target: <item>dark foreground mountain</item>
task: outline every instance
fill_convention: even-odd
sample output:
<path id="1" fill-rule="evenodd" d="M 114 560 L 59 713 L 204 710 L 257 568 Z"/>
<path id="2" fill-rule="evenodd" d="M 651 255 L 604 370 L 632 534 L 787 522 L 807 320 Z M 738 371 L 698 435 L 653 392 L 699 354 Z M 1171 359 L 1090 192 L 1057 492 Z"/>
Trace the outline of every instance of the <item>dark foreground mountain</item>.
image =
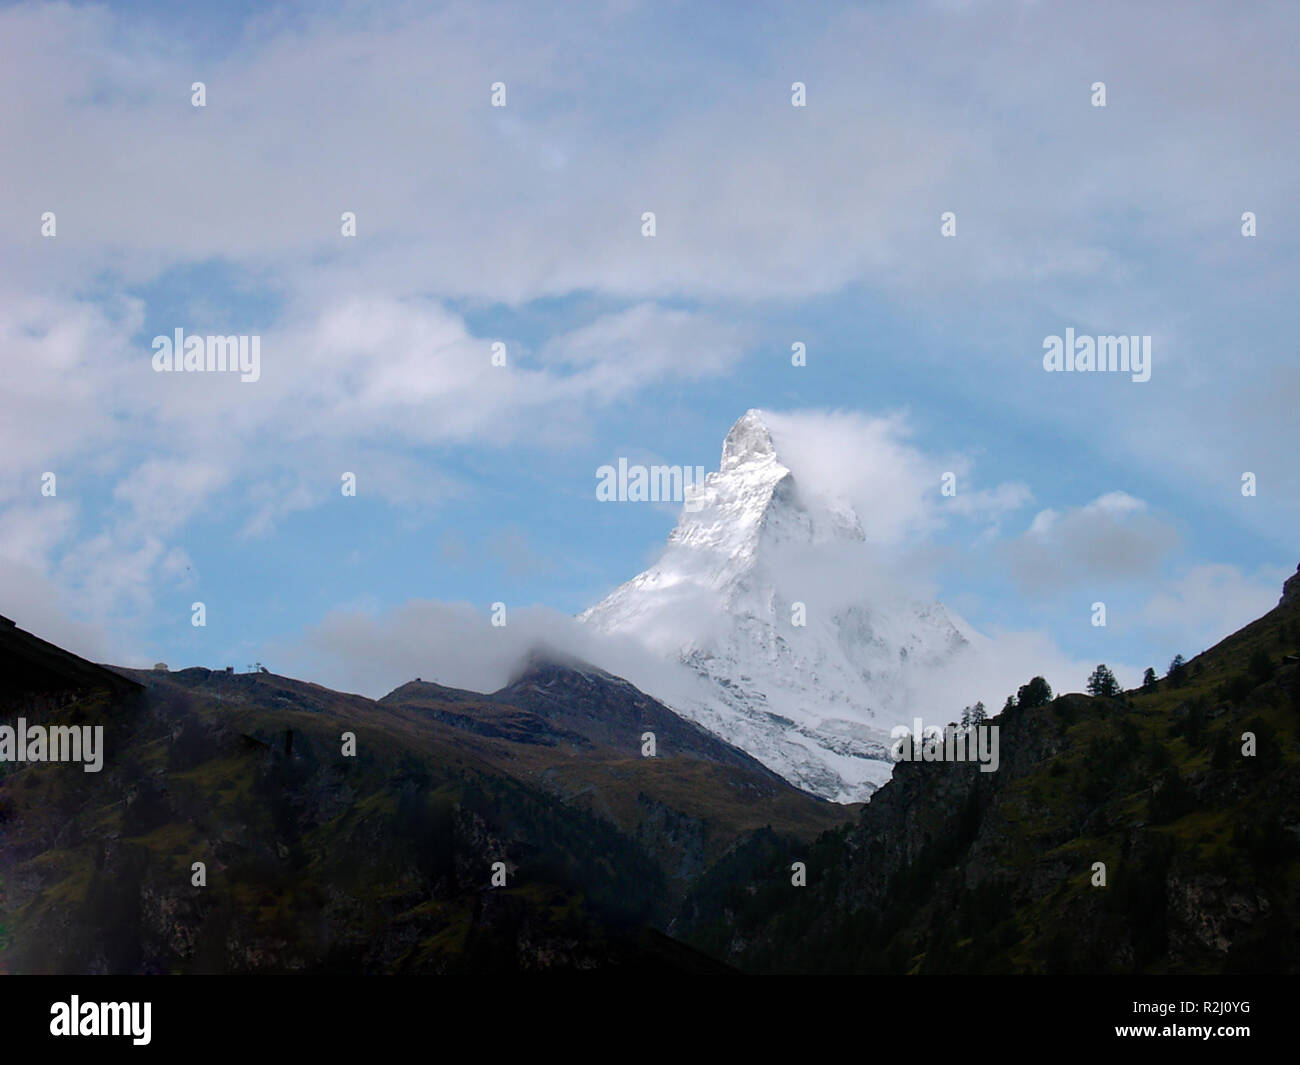
<path id="1" fill-rule="evenodd" d="M 103 670 L 14 628 L 0 626 L 0 656 L 12 667 L 0 698 L 0 724 L 105 726 L 103 770 L 94 774 L 68 763 L 0 763 L 0 968 L 15 972 L 229 972 L 234 971 L 439 972 L 568 969 L 715 971 L 726 967 L 661 934 L 694 877 L 762 826 L 806 842 L 850 812 L 799 792 L 747 756 L 677 717 L 623 681 L 586 666 L 534 660 L 510 687 L 491 697 L 414 681 L 377 702 L 267 673 Z M 655 733 L 655 757 L 641 754 L 646 732 Z M 506 883 L 493 887 L 494 863 L 502 863 Z M 355 738 L 355 758 L 343 754 L 350 735 Z"/>
<path id="2" fill-rule="evenodd" d="M 592 970 L 658 972 L 1295 972 L 1300 962 L 1300 748 L 1300 593 L 1294 577 L 1278 608 L 1147 688 L 1104 699 L 1074 695 L 1001 713 L 999 770 L 982 774 L 976 763 L 903 763 L 866 807 L 835 806 L 790 787 L 750 757 L 680 718 L 624 681 L 582 664 L 537 657 L 503 690 L 486 696 L 416 680 L 375 701 L 266 673 L 106 670 L 0 623 L 0 724 L 104 725 L 103 771 L 65 763 L 0 763 L 0 970 L 15 972 L 471 972 Z M 793 863 L 804 863 L 806 887 L 793 883 Z"/>
<path id="3" fill-rule="evenodd" d="M 1069 694 L 1038 708 L 1009 708 L 1000 715 L 1001 766 L 983 774 L 974 763 L 902 762 L 853 825 L 828 833 L 806 852 L 808 887 L 791 886 L 790 846 L 770 832 L 759 833 L 703 876 L 676 925 L 677 933 L 704 950 L 751 971 L 927 973 L 1056 972 L 1300 972 L 1300 664 L 1300 578 L 1292 577 L 1278 608 L 1147 688 L 1106 699 Z"/>

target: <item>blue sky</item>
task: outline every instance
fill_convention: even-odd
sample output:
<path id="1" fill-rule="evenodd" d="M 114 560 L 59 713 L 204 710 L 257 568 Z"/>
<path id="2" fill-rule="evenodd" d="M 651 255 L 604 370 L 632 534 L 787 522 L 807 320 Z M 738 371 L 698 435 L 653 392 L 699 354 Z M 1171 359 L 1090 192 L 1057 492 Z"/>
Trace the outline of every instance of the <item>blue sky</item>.
<path id="1" fill-rule="evenodd" d="M 1286 5 L 951 3 L 804 5 L 613 4 L 539 5 L 6 5 L 0 8 L 0 136 L 25 148 L 0 158 L 0 446 L 0 613 L 100 661 L 271 667 L 378 694 L 417 674 L 459 677 L 446 631 L 500 599 L 545 630 L 552 612 L 575 614 L 645 567 L 674 524 L 672 507 L 595 501 L 595 468 L 618 458 L 715 468 L 725 431 L 749 407 L 796 413 L 823 447 L 802 471 L 883 516 L 874 556 L 1011 648 L 1008 670 L 1044 670 L 1058 687 L 1081 688 L 1084 664 L 1111 661 L 1131 683 L 1140 668 L 1199 650 L 1270 607 L 1297 559 L 1297 316 L 1295 306 L 1297 73 L 1289 50 L 1300 15 Z M 175 330 L 262 336 L 262 380 L 152 373 L 150 342 Z M 1043 338 L 1065 332 L 1152 336 L 1152 379 L 1043 372 Z M 374 661 L 374 635 L 419 622 L 399 653 Z M 943 470 L 959 471 L 956 502 L 938 496 Z M 340 236 L 340 212 L 357 212 L 358 236 Z M 356 498 L 339 494 L 342 471 L 358 474 Z M 507 343 L 507 368 L 487 360 L 495 340 Z M 191 602 L 207 604 L 206 628 L 190 625 Z M 791 107 L 792 82 L 807 84 L 807 107 Z M 807 366 L 790 365 L 792 342 L 807 344 Z M 956 236 L 940 236 L 942 212 L 956 212 Z M 1104 630 L 1089 623 L 1096 600 L 1109 608 Z M 1242 497 L 1242 472 L 1257 474 L 1258 495 Z M 642 211 L 656 212 L 656 236 L 641 236 Z M 42 473 L 57 473 L 57 496 L 41 495 Z M 205 82 L 207 106 L 191 106 L 192 82 Z M 57 214 L 57 236 L 41 236 L 43 212 Z M 505 108 L 489 105 L 496 81 L 508 86 Z M 1241 235 L 1244 211 L 1256 213 L 1257 236 Z"/>

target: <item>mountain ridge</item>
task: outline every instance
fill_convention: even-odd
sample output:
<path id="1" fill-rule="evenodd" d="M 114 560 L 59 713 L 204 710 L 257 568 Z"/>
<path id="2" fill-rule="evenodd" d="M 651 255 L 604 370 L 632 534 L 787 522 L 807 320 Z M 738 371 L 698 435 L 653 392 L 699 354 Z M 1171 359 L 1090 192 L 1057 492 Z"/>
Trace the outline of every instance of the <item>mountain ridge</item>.
<path id="1" fill-rule="evenodd" d="M 58 724 L 103 723 L 108 756 L 100 775 L 49 764 L 0 764 L 0 972 L 287 972 L 724 971 L 724 966 L 759 972 L 1296 972 L 1300 921 L 1300 601 L 1285 596 L 1282 604 L 1147 687 L 1106 698 L 1069 693 L 1046 704 L 1013 705 L 989 723 L 1002 729 L 999 770 L 985 775 L 974 763 L 904 762 L 868 805 L 845 808 L 796 791 L 741 753 L 721 762 L 708 756 L 719 741 L 683 724 L 654 759 L 640 756 L 638 731 L 648 714 L 671 712 L 618 677 L 534 660 L 504 691 L 515 703 L 415 680 L 375 701 L 269 673 L 122 671 L 138 684 L 120 685 L 69 661 L 66 690 L 5 688 L 7 711 Z M 22 642 L 0 628 L 0 653 L 22 653 Z M 357 758 L 339 757 L 344 732 L 357 735 Z M 492 887 L 487 872 L 500 861 L 508 882 Z M 207 884 L 192 883 L 194 861 L 206 863 Z"/>
<path id="2" fill-rule="evenodd" d="M 0 764 L 0 972 L 453 972 L 565 970 L 720 971 L 725 967 L 661 936 L 690 881 L 748 833 L 769 823 L 795 838 L 809 839 L 844 817 L 844 810 L 797 791 L 744 754 L 682 721 L 619 678 L 536 663 L 516 681 L 515 695 L 542 689 L 534 708 L 416 680 L 376 701 L 268 672 L 126 670 L 124 684 L 86 688 L 77 656 L 67 656 L 67 688 L 55 696 L 7 687 L 9 711 L 50 724 L 104 724 L 105 765 L 97 775 L 59 764 Z M 641 757 L 641 726 L 648 719 L 661 732 L 655 758 Z M 505 863 L 506 884 L 489 882 L 496 862 Z M 192 883 L 194 862 L 204 865 L 206 884 Z M 0 630 L 0 652 L 19 644 Z M 355 757 L 343 754 L 348 735 L 355 739 Z"/>

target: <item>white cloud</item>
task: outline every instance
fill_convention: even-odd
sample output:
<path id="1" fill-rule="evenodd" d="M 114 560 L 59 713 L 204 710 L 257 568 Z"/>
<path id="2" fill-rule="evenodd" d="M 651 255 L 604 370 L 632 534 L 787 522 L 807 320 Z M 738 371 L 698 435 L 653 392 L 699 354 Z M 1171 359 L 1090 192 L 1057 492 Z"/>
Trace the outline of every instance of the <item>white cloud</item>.
<path id="1" fill-rule="evenodd" d="M 851 8 L 791 22 L 779 42 L 753 35 L 746 64 L 723 63 L 700 47 L 654 48 L 647 35 L 672 27 L 679 13 L 633 10 L 560 20 L 522 4 L 493 13 L 453 3 L 436 12 L 313 12 L 299 24 L 268 25 L 231 52 L 198 60 L 182 46 L 159 51 L 157 34 L 135 16 L 67 6 L 11 7 L 0 13 L 0 65 L 10 141 L 42 143 L 42 166 L 15 152 L 0 161 L 4 219 L 44 274 L 91 276 L 106 264 L 146 277 L 166 264 L 219 257 L 252 267 L 298 267 L 297 287 L 334 300 L 364 277 L 385 290 L 514 302 L 586 289 L 642 299 L 674 295 L 791 299 L 871 278 L 915 288 L 1118 275 L 1125 257 L 1107 236 L 1077 225 L 1078 218 L 1115 219 L 1137 203 L 1169 237 L 1202 239 L 1245 188 L 1278 211 L 1293 211 L 1286 194 L 1297 148 L 1272 136 L 1297 87 L 1284 8 L 1244 14 L 1217 5 L 1174 16 L 1121 4 L 1027 8 L 1014 19 L 994 5 L 956 20 L 942 11 Z M 78 242 L 76 262 L 48 255 L 32 221 L 45 209 L 62 209 L 60 238 Z M 1103 68 L 1120 71 L 1108 109 L 1089 108 L 1087 89 Z M 963 238 L 938 241 L 938 212 L 957 209 Z M 789 107 L 790 70 L 810 83 L 808 108 Z M 358 212 L 361 236 L 343 244 L 336 221 L 344 209 Z M 512 93 L 505 111 L 489 108 L 488 84 L 499 75 Z M 202 72 L 208 84 L 208 107 L 189 107 L 189 84 Z M 638 231 L 642 210 L 657 211 L 660 235 L 648 241 Z M 1220 39 L 1239 40 L 1244 52 L 1223 57 Z M 1197 178 L 1171 185 L 1171 172 Z"/>
<path id="2" fill-rule="evenodd" d="M 742 358 L 747 337 L 740 327 L 723 323 L 707 315 L 668 309 L 645 303 L 603 317 L 546 343 L 539 354 L 544 364 L 562 363 L 585 371 L 570 385 L 612 398 L 626 394 L 636 386 L 670 376 L 689 380 L 719 375 L 733 368 Z"/>
<path id="3" fill-rule="evenodd" d="M 1197 565 L 1153 594 L 1142 609 L 1140 621 L 1170 644 L 1169 658 L 1178 652 L 1190 657 L 1271 610 L 1277 604 L 1283 581 L 1291 571 L 1281 567 L 1264 567 L 1254 574 L 1247 574 L 1232 564 L 1210 563 Z M 1157 663 L 1158 672 L 1163 673 L 1163 664 Z"/>
<path id="4" fill-rule="evenodd" d="M 1196 289 L 1154 283 L 1156 254 L 1204 267 L 1215 299 L 1259 298 L 1288 312 L 1279 260 L 1297 218 L 1291 186 L 1300 147 L 1275 132 L 1295 124 L 1294 15 L 1281 5 L 1244 14 L 1224 4 L 1171 14 L 1129 5 L 972 5 L 958 18 L 943 10 L 872 7 L 781 21 L 785 33 L 751 34 L 732 60 L 674 31 L 697 12 L 611 4 L 567 21 L 539 8 L 449 4 L 437 12 L 348 10 L 265 20 L 236 47 L 208 55 L 133 15 L 92 6 L 16 5 L 0 9 L 0 139 L 41 149 L 0 154 L 0 226 L 10 239 L 0 263 L 0 501 L 18 559 L 44 580 L 62 579 L 105 616 L 147 603 L 183 560 L 171 538 L 230 484 L 252 535 L 336 492 L 339 472 L 357 467 L 363 490 L 394 501 L 434 502 L 456 486 L 421 474 L 406 451 L 456 443 L 569 440 L 585 431 L 584 416 L 655 381 L 723 373 L 739 365 L 749 309 L 865 285 L 927 315 L 998 289 L 1013 296 L 956 338 L 988 355 L 978 371 L 1012 418 L 1021 403 L 1060 434 L 1082 417 L 1089 447 L 1183 478 L 1203 494 L 1238 506 L 1240 470 L 1258 471 L 1262 491 L 1240 518 L 1278 538 L 1294 505 L 1295 378 L 1284 347 L 1240 337 L 1197 351 Z M 927 455 L 910 441 L 905 419 L 805 418 L 810 479 L 854 502 L 874 542 L 895 546 L 933 534 L 949 515 L 992 523 L 1030 501 L 1023 484 L 971 485 L 968 460 Z M 286 310 L 264 329 L 264 379 L 254 386 L 193 375 L 153 375 L 135 336 L 158 308 L 98 294 L 160 279 L 169 269 L 214 261 Z M 1107 433 L 1011 368 L 1035 363 L 1002 341 L 1028 306 L 1035 317 L 1138 320 L 1159 337 L 1153 383 L 1123 392 Z M 1178 540 L 1169 522 L 1120 498 L 1038 515 L 1012 559 L 1024 586 L 1042 590 L 1079 579 L 1151 579 Z M 481 307 L 576 293 L 632 303 L 499 367 L 448 301 Z M 48 469 L 71 489 L 101 479 L 127 509 L 59 562 L 85 510 L 33 526 L 38 474 Z M 1235 220 L 1249 206 L 1266 225 L 1244 253 Z M 489 70 L 510 84 L 510 108 L 488 108 Z M 1111 84 L 1109 108 L 1087 107 L 1087 85 L 1100 76 Z M 938 474 L 957 471 L 959 496 L 940 507 Z M 187 309 L 200 319 L 226 312 L 204 292 Z M 959 237 L 938 238 L 938 212 L 957 210 Z M 810 107 L 789 108 L 788 84 L 808 80 Z M 207 80 L 209 107 L 189 108 L 189 84 Z M 341 211 L 358 212 L 359 237 L 339 236 Z M 44 210 L 58 212 L 58 238 L 38 236 Z M 657 211 L 659 236 L 640 237 L 641 211 Z M 673 311 L 665 298 L 682 296 L 703 310 Z M 1212 607 L 1189 586 L 1188 610 Z M 652 30 L 682 43 L 665 50 Z"/>
<path id="5" fill-rule="evenodd" d="M 78 607 L 57 584 L 35 567 L 0 556 L 0 611 L 23 629 L 61 647 L 94 661 L 120 663 L 130 657 L 129 640 L 114 640 L 109 626 L 78 621 L 75 617 Z"/>
<path id="6" fill-rule="evenodd" d="M 957 720 L 963 707 L 983 700 L 990 715 L 1000 712 L 1007 698 L 1035 676 L 1044 676 L 1056 694 L 1084 691 L 1087 678 L 1098 663 L 1064 651 L 1048 633 L 994 627 L 985 634 L 973 634 L 974 654 L 964 656 L 948 666 L 931 671 L 924 679 L 923 687 L 910 697 L 916 705 L 934 707 L 935 720 L 927 719 L 927 725 Z M 1130 662 L 1112 661 L 1108 663 L 1123 687 L 1137 687 L 1141 678 L 1141 667 Z"/>
<path id="7" fill-rule="evenodd" d="M 496 447 L 524 438 L 542 446 L 584 433 L 588 415 L 669 374 L 697 377 L 713 374 L 742 356 L 738 331 L 689 313 L 641 306 L 559 339 L 552 364 L 530 369 L 519 353 L 504 367 L 492 366 L 490 339 L 471 335 L 463 320 L 434 300 L 359 296 L 320 311 L 295 307 L 285 322 L 261 336 L 262 375 L 255 384 L 213 374 L 153 372 L 150 348 L 130 339 L 143 322 L 139 305 L 127 304 L 116 318 L 78 301 L 42 300 L 0 312 L 0 345 L 9 353 L 0 374 L 11 387 L 0 395 L 0 446 L 9 446 L 8 476 L 0 491 L 0 521 L 12 528 L 12 547 L 54 579 L 66 580 L 76 603 L 102 618 L 147 610 L 157 588 L 174 577 L 175 538 L 219 496 L 246 536 L 266 536 L 286 515 L 337 500 L 342 473 L 353 472 L 363 496 L 425 510 L 467 493 L 468 486 L 438 469 L 427 448 L 469 442 Z M 72 512 L 40 497 L 40 474 L 48 470 L 59 477 L 60 499 L 82 497 L 104 482 L 120 507 L 97 509 L 95 528 L 80 528 Z M 32 515 L 62 515 L 57 526 L 34 527 Z"/>
<path id="8" fill-rule="evenodd" d="M 605 636 L 552 609 L 535 606 L 507 606 L 506 625 L 494 628 L 490 620 L 490 605 L 411 600 L 387 610 L 351 608 L 332 611 L 317 625 L 273 643 L 271 668 L 278 672 L 307 677 L 332 688 L 377 697 L 416 677 L 474 691 L 491 692 L 507 684 L 527 655 L 535 651 L 559 652 L 597 665 L 644 688 L 671 693 L 693 691 L 697 681 L 681 667 L 663 661 L 631 641 Z"/>
<path id="9" fill-rule="evenodd" d="M 797 411 L 763 413 L 772 432 L 778 456 L 796 473 L 796 481 L 807 491 L 848 502 L 855 510 L 869 542 L 889 548 L 932 534 L 948 521 L 950 516 L 986 521 L 1022 507 L 1031 497 L 1026 485 L 1005 483 L 986 490 L 972 486 L 971 461 L 966 455 L 930 455 L 916 443 L 907 417 L 900 412 L 879 418 L 854 412 Z M 956 473 L 958 489 L 956 497 L 941 496 L 942 476 L 944 472 Z"/>
<path id="10" fill-rule="evenodd" d="M 221 466 L 204 459 L 151 458 L 142 462 L 116 483 L 113 496 L 130 504 L 134 519 L 141 527 L 159 535 L 166 535 L 187 521 L 207 503 L 210 495 L 225 485 L 234 471 L 230 466 Z"/>
<path id="11" fill-rule="evenodd" d="M 1061 513 L 1051 509 L 1040 510 L 1021 537 L 1003 545 L 1004 554 L 1021 588 L 1032 594 L 1043 594 L 1075 584 L 1116 580 L 1139 581 L 1157 579 L 1162 565 L 1179 543 L 1178 533 L 1168 521 L 1151 513 L 1145 502 L 1122 492 L 1113 492 Z"/>

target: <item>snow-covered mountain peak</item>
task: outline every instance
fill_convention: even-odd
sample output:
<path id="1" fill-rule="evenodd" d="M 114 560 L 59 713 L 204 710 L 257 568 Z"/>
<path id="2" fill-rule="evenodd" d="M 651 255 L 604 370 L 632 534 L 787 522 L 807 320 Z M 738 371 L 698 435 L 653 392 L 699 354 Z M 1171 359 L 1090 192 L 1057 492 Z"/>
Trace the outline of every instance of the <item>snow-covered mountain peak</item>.
<path id="1" fill-rule="evenodd" d="M 794 473 L 780 460 L 773 437 L 761 411 L 751 409 L 734 424 L 725 438 L 719 470 L 708 475 L 685 509 L 669 539 L 669 549 L 660 565 L 686 566 L 680 548 L 714 556 L 702 564 L 712 569 L 707 583 L 717 586 L 733 580 L 742 571 L 750 569 L 764 556 L 786 547 L 813 544 L 833 539 L 863 540 L 862 527 L 851 507 L 841 501 L 807 497 Z"/>
<path id="2" fill-rule="evenodd" d="M 769 428 L 763 418 L 762 410 L 750 409 L 732 426 L 724 441 L 720 468 L 720 472 L 729 472 L 744 466 L 776 463 L 776 448 Z"/>
<path id="3" fill-rule="evenodd" d="M 781 459 L 779 445 L 761 411 L 749 410 L 728 431 L 719 468 L 688 501 L 660 559 L 580 617 L 605 632 L 630 636 L 662 657 L 687 665 L 699 679 L 698 695 L 683 700 L 663 691 L 661 700 L 747 752 L 801 787 L 839 801 L 862 800 L 890 775 L 888 728 L 905 719 L 908 686 L 917 675 L 947 663 L 967 649 L 968 637 L 939 604 L 911 599 L 894 573 L 885 575 L 851 505 L 813 492 Z M 827 455 L 821 461 L 851 461 L 851 456 Z"/>

